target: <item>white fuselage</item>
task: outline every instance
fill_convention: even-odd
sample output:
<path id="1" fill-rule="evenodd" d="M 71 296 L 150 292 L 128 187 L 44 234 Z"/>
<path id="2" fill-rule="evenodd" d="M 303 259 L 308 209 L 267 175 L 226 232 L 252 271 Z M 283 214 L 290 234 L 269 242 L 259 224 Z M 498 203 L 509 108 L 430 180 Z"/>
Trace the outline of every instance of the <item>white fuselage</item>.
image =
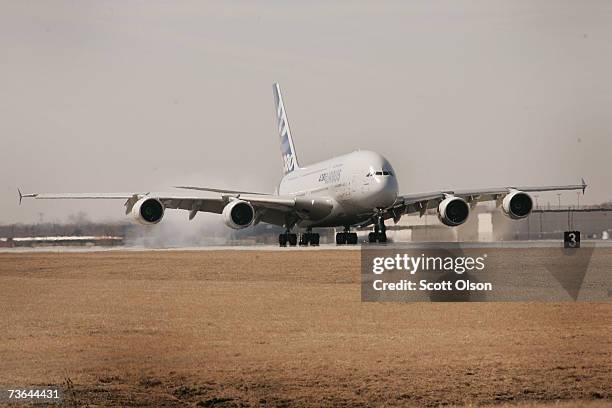
<path id="1" fill-rule="evenodd" d="M 373 210 L 387 208 L 395 202 L 398 194 L 398 183 L 394 170 L 388 161 L 378 153 L 370 151 L 357 151 L 297 169 L 287 174 L 281 179 L 278 189 L 279 195 L 289 195 L 301 197 L 323 197 L 333 200 L 333 209 L 329 215 L 319 220 L 303 220 L 297 224 L 302 227 L 328 227 L 352 225 L 364 222 L 372 217 Z"/>

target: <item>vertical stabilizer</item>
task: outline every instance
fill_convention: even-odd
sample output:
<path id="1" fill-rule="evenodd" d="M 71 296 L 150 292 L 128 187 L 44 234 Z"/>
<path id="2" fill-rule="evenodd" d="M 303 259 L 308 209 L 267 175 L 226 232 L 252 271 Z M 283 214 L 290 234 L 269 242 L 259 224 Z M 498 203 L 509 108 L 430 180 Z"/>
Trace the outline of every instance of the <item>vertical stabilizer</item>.
<path id="1" fill-rule="evenodd" d="M 279 84 L 275 83 L 273 86 L 273 90 L 275 102 L 277 122 L 280 139 L 284 170 L 284 174 L 289 173 L 300 167 L 299 166 L 296 153 L 287 118 L 286 112 L 283 104 L 281 92 Z"/>

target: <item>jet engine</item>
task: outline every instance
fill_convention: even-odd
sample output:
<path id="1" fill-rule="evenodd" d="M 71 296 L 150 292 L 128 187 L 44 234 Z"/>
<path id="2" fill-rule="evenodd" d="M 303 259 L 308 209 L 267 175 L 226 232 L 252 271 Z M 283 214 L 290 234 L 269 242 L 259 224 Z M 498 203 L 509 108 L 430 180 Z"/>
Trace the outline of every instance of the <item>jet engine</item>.
<path id="1" fill-rule="evenodd" d="M 147 197 L 143 197 L 134 204 L 131 211 L 132 215 L 137 222 L 143 225 L 150 225 L 159 223 L 164 215 L 164 207 L 160 200 L 156 198 Z"/>
<path id="2" fill-rule="evenodd" d="M 453 196 L 449 196 L 440 202 L 438 209 L 438 218 L 444 225 L 451 226 L 457 226 L 463 224 L 467 219 L 470 211 L 468 203 L 462 198 Z"/>
<path id="3" fill-rule="evenodd" d="M 502 208 L 505 215 L 512 219 L 521 219 L 527 217 L 531 213 L 533 206 L 533 202 L 529 194 L 519 191 L 515 191 L 505 196 L 502 202 Z"/>
<path id="4" fill-rule="evenodd" d="M 252 205 L 248 202 L 241 200 L 234 200 L 227 204 L 222 211 L 223 220 L 227 226 L 233 229 L 242 229 L 248 227 L 253 223 L 255 216 L 255 211 Z"/>

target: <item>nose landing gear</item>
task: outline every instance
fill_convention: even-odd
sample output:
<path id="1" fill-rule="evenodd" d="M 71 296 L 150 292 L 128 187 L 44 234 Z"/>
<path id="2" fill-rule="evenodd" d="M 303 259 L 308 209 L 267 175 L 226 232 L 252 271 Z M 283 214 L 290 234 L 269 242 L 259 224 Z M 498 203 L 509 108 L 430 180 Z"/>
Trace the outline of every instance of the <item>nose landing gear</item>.
<path id="1" fill-rule="evenodd" d="M 384 223 L 384 220 L 382 216 L 377 216 L 376 221 L 374 227 L 374 232 L 370 232 L 368 235 L 368 243 L 374 243 L 378 242 L 381 243 L 386 243 L 387 241 L 386 231 L 386 227 Z"/>

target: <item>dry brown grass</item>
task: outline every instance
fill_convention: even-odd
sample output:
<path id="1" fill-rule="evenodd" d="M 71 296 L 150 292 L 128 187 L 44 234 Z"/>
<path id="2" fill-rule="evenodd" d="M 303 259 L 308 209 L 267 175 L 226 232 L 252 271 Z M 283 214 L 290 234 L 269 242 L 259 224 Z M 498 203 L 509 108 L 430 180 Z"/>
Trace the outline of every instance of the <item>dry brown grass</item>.
<path id="1" fill-rule="evenodd" d="M 612 303 L 581 303 L 381 304 L 360 302 L 358 251 L 271 252 L 239 251 L 185 252 L 121 252 L 50 254 L 0 254 L 0 302 L 4 323 L 0 336 L 0 385 L 64 384 L 68 377 L 74 384 L 77 405 L 214 406 L 251 405 L 288 406 L 381 406 L 496 405 L 510 403 L 522 407 L 565 401 L 553 407 L 587 406 L 594 408 L 612 405 Z M 608 252 L 604 267 L 612 265 L 612 251 Z"/>

